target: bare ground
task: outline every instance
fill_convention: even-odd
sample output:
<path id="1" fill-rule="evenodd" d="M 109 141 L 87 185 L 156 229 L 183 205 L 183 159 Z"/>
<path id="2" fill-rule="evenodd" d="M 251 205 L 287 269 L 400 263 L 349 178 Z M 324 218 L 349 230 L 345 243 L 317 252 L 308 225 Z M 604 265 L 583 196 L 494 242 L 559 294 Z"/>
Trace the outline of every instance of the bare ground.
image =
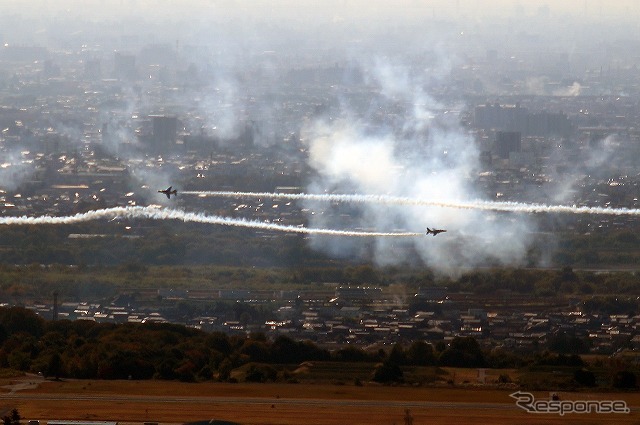
<path id="1" fill-rule="evenodd" d="M 261 424 L 286 425 L 403 424 L 407 409 L 415 425 L 456 423 L 477 424 L 640 424 L 640 411 L 633 410 L 630 414 L 568 414 L 563 416 L 547 414 L 532 414 L 518 408 L 510 395 L 514 389 L 486 389 L 475 387 L 394 387 L 371 385 L 358 386 L 342 385 L 188 383 L 158 381 L 49 381 L 33 374 L 24 377 L 0 381 L 0 411 L 4 415 L 16 408 L 25 420 L 29 419 L 105 420 L 134 424 L 145 422 L 158 422 L 162 424 L 174 424 L 200 420 L 219 419 L 248 425 Z M 625 400 L 630 408 L 640 406 L 640 393 L 561 393 L 563 400 Z M 536 399 L 548 398 L 549 392 L 536 392 Z"/>

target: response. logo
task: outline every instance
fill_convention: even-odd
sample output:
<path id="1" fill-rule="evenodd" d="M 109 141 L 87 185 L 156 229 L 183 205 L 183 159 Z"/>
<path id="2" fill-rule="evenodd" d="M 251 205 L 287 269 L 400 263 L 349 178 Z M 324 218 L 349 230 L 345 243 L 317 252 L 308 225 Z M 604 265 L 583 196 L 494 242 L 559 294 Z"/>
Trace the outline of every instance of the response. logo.
<path id="1" fill-rule="evenodd" d="M 608 414 L 615 413 L 620 413 L 629 414 L 630 410 L 624 400 L 545 400 L 547 399 L 536 400 L 533 394 L 526 392 L 517 391 L 509 395 L 516 400 L 516 405 L 520 408 L 530 413 L 545 414 L 556 414 L 563 415 L 571 413 L 581 414 L 590 413 Z"/>

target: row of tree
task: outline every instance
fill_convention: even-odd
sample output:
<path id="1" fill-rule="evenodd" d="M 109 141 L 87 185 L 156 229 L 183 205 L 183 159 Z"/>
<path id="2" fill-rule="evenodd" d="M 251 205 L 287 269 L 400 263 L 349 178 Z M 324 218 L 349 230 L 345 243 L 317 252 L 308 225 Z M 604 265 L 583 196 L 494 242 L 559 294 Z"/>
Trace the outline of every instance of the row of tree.
<path id="1" fill-rule="evenodd" d="M 245 368 L 245 380 L 260 381 L 280 379 L 275 365 L 295 367 L 307 361 L 348 362 L 366 362 L 376 366 L 372 370 L 372 379 L 383 383 L 403 381 L 403 369 L 408 367 L 429 366 L 519 368 L 525 366 L 556 366 L 581 370 L 586 366 L 578 355 L 555 354 L 547 352 L 520 354 L 497 350 L 485 351 L 472 337 L 456 337 L 448 345 L 442 341 L 434 345 L 420 340 L 405 344 L 395 344 L 388 352 L 384 350 L 367 351 L 355 346 L 328 351 L 309 341 L 297 341 L 283 335 L 269 341 L 263 334 L 233 335 L 217 332 L 209 333 L 179 325 L 165 324 L 100 324 L 88 321 L 46 321 L 24 307 L 0 308 L 0 367 L 43 374 L 47 377 L 89 379 L 157 379 L 190 381 L 231 380 L 234 369 Z M 578 372 L 576 382 L 590 382 L 591 375 Z"/>
<path id="2" fill-rule="evenodd" d="M 406 349 L 398 343 L 388 354 L 382 350 L 368 352 L 359 348 L 349 347 L 330 352 L 309 341 L 297 341 L 283 335 L 269 341 L 263 334 L 241 335 L 229 335 L 219 332 L 209 333 L 179 325 L 167 324 L 100 324 L 89 321 L 45 321 L 24 307 L 0 308 L 0 366 L 24 371 L 41 372 L 47 376 L 60 377 L 108 379 L 176 379 L 188 381 L 196 380 L 229 379 L 232 370 L 249 363 L 285 364 L 293 365 L 308 361 L 378 362 L 387 360 L 399 365 L 436 365 L 474 367 L 486 364 L 483 355 L 476 341 L 470 338 L 458 338 L 449 346 L 434 347 L 423 341 L 412 342 Z"/>

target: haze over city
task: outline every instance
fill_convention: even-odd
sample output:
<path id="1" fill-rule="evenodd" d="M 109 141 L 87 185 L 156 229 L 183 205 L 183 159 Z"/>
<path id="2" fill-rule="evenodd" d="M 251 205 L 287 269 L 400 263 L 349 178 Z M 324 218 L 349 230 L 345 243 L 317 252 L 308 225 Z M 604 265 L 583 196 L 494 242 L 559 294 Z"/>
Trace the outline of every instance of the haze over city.
<path id="1" fill-rule="evenodd" d="M 40 130 L 57 135 L 76 149 L 100 149 L 116 156 L 136 183 L 125 191 L 145 198 L 136 204 L 171 201 L 152 198 L 155 187 L 177 185 L 182 190 L 218 190 L 216 180 L 190 180 L 183 172 L 214 153 L 208 143 L 236 150 L 239 159 L 247 146 L 287 150 L 284 167 L 303 161 L 291 185 L 310 193 L 380 195 L 460 202 L 495 200 L 592 205 L 575 194 L 577 183 L 592 171 L 606 169 L 614 157 L 634 148 L 618 125 L 590 115 L 580 98 L 611 96 L 626 109 L 637 90 L 633 73 L 638 58 L 632 54 L 638 44 L 637 3 L 583 1 L 554 3 L 536 2 L 374 2 L 342 1 L 315 3 L 277 2 L 41 2 L 24 5 L 8 2 L 2 20 L 4 105 L 44 119 Z M 367 204 L 344 207 L 302 199 L 303 218 L 313 228 L 417 232 L 431 225 L 452 229 L 443 241 L 374 239 L 373 260 L 382 265 L 407 261 L 406 249 L 414 250 L 424 263 L 444 271 L 487 263 L 487 253 L 501 264 L 525 264 L 536 233 L 543 229 L 526 214 L 499 215 L 485 211 L 404 205 L 398 206 Z M 4 189 L 14 191 L 35 176 L 36 161 L 20 161 L 21 137 L 4 144 L 10 168 L 4 174 Z M 339 257 L 361 256 L 362 243 L 322 237 L 308 240 L 312 247 Z M 495 131 L 520 132 L 515 155 L 504 164 L 486 162 L 495 151 Z M 480 119 L 481 107 L 490 103 L 518 106 L 513 122 Z M 512 193 L 495 189 L 497 175 L 514 169 L 515 164 L 524 175 L 502 177 L 519 187 Z M 177 168 L 143 165 L 152 155 L 177 153 Z M 546 128 L 524 128 L 517 121 L 539 113 L 560 114 L 543 118 Z M 617 120 L 633 120 L 629 109 L 612 112 Z M 616 126 L 598 136 L 582 128 Z M 177 119 L 162 130 L 159 115 Z M 546 253 L 533 263 L 552 265 Z M 225 186 L 228 190 L 255 191 L 259 188 Z M 597 137 L 605 141 L 584 146 L 585 139 Z M 112 187 L 96 188 L 103 200 Z M 102 203 L 105 208 L 123 205 L 119 201 Z M 192 163 L 184 156 L 187 151 L 197 155 Z M 160 142 L 154 131 L 167 133 Z M 36 215 L 41 212 L 27 207 L 27 214 Z M 179 197 L 186 209 L 195 207 Z M 635 208 L 635 202 L 616 205 Z M 283 220 L 277 214 L 267 220 Z"/>
<path id="2" fill-rule="evenodd" d="M 216 397 L 176 400 L 180 416 L 210 415 L 245 423 L 286 423 L 315 415 L 315 401 L 332 424 L 345 412 L 367 424 L 422 423 L 476 411 L 500 421 L 529 416 L 527 391 L 548 391 L 541 400 L 552 403 L 571 389 L 595 403 L 603 395 L 620 398 L 619 418 L 634 420 L 640 341 L 640 201 L 640 3 L 636 1 L 572 0 L 406 0 L 392 1 L 194 0 L 22 1 L 0 1 L 0 370 L 12 379 L 7 405 L 20 401 L 37 424 L 58 414 L 35 407 L 45 384 L 68 385 L 64 378 L 83 380 L 162 380 L 214 385 Z M 140 401 L 105 399 L 132 410 L 128 417 L 152 425 L 179 422 L 155 407 L 142 412 Z M 91 411 L 78 396 L 102 387 L 83 382 L 77 394 L 66 391 L 78 417 L 113 417 L 116 413 Z M 244 383 L 273 383 L 273 387 L 250 400 Z M 328 405 L 309 388 L 326 384 L 336 399 Z M 489 404 L 476 398 L 478 387 L 491 392 Z M 166 404 L 168 389 L 149 402 Z M 28 400 L 15 392 L 34 389 Z"/>

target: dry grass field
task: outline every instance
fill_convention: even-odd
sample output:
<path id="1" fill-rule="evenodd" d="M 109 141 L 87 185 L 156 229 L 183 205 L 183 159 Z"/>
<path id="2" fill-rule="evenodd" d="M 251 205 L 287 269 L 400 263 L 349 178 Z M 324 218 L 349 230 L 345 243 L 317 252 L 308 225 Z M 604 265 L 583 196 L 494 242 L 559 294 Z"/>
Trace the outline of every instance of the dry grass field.
<path id="1" fill-rule="evenodd" d="M 532 414 L 519 409 L 508 395 L 514 390 L 461 387 L 393 387 L 369 385 L 362 386 L 321 384 L 313 385 L 302 384 L 186 383 L 155 381 L 46 381 L 34 376 L 1 381 L 0 404 L 4 416 L 15 407 L 24 419 L 108 420 L 134 424 L 145 422 L 171 424 L 213 419 L 232 421 L 241 424 L 326 425 L 363 424 L 403 424 L 405 412 L 408 408 L 414 425 L 453 423 L 480 424 L 640 424 L 640 413 L 634 410 L 629 414 L 568 414 L 563 416 L 547 414 Z M 561 393 L 564 400 L 625 400 L 630 407 L 640 406 L 640 393 Z M 535 393 L 536 398 L 546 398 L 550 393 Z"/>

